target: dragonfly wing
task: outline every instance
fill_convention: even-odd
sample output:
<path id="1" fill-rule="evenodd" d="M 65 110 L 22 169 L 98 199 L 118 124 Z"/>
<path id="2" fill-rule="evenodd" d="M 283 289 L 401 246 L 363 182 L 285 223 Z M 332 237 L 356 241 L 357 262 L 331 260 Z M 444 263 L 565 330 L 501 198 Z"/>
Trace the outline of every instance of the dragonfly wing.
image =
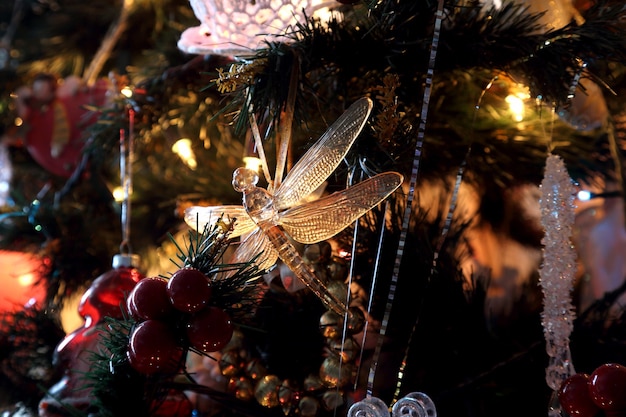
<path id="1" fill-rule="evenodd" d="M 276 262 L 278 258 L 278 253 L 270 241 L 261 229 L 257 229 L 247 236 L 237 248 L 229 262 L 232 263 L 246 263 L 255 259 L 255 263 L 260 270 L 264 271 L 270 269 Z"/>
<path id="2" fill-rule="evenodd" d="M 233 230 L 229 236 L 233 238 L 253 231 L 257 226 L 245 210 L 243 206 L 233 206 L 212 206 L 208 207 L 194 206 L 185 210 L 184 219 L 187 224 L 195 230 L 202 231 L 207 225 L 210 227 L 220 220 L 229 226 L 232 223 L 234 223 Z"/>
<path id="3" fill-rule="evenodd" d="M 388 172 L 375 176 L 346 189 L 329 195 L 313 202 L 292 208 L 283 212 L 279 223 L 293 239 L 305 244 L 314 243 L 331 238 L 381 202 L 399 187 L 403 180 L 403 176 L 395 172 Z"/>
<path id="4" fill-rule="evenodd" d="M 294 166 L 274 194 L 275 200 L 275 205 L 279 210 L 291 207 L 295 205 L 319 187 L 337 167 L 349 150 L 356 138 L 363 128 L 372 108 L 372 101 L 368 98 L 362 98 L 353 103 L 330 127 L 320 138 L 303 156 Z"/>

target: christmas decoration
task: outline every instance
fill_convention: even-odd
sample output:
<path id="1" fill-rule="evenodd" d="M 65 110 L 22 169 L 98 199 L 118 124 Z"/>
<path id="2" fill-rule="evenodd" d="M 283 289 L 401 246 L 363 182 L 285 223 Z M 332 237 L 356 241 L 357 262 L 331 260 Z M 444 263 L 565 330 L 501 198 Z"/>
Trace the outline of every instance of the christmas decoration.
<path id="1" fill-rule="evenodd" d="M 255 172 L 244 168 L 237 169 L 233 175 L 233 187 L 243 193 L 243 207 L 223 206 L 203 208 L 194 206 L 186 211 L 185 220 L 191 227 L 200 228 L 215 221 L 215 216 L 223 216 L 234 225 L 233 237 L 246 233 L 250 233 L 236 251 L 233 262 L 251 260 L 256 254 L 263 253 L 258 261 L 260 269 L 267 269 L 274 265 L 278 257 L 334 312 L 341 315 L 346 312 L 346 301 L 333 296 L 324 283 L 304 265 L 298 253 L 278 226 L 282 226 L 289 235 L 302 243 L 314 243 L 334 236 L 387 197 L 400 186 L 403 177 L 399 174 L 392 172 L 378 175 L 345 190 L 300 206 L 295 205 L 317 189 L 336 168 L 346 154 L 364 126 L 372 106 L 370 99 L 363 99 L 353 104 L 329 129 L 320 139 L 299 161 L 273 194 L 256 186 L 259 178 Z"/>
<path id="2" fill-rule="evenodd" d="M 127 308 L 129 313 L 135 320 L 164 319 L 168 317 L 173 311 L 173 306 L 167 294 L 167 285 L 168 281 L 159 277 L 151 277 L 142 280 L 134 287 L 127 299 Z"/>
<path id="3" fill-rule="evenodd" d="M 102 347 L 100 337 L 106 317 L 122 318 L 124 313 L 125 297 L 144 276 L 137 268 L 138 260 L 136 256 L 120 254 L 113 259 L 112 269 L 98 277 L 83 295 L 78 308 L 79 315 L 85 320 L 84 326 L 67 335 L 57 347 L 55 354 L 55 363 L 58 368 L 64 370 L 61 378 L 48 392 L 46 396 L 39 404 L 39 412 L 41 416 L 54 416 L 63 415 L 65 406 L 87 412 L 93 401 L 92 389 L 85 381 L 85 374 L 90 370 L 94 352 L 98 352 Z"/>
<path id="4" fill-rule="evenodd" d="M 566 412 L 572 416 L 591 417 L 601 415 L 609 417 L 626 416 L 626 402 L 622 394 L 626 388 L 626 367 L 611 362 L 598 367 L 591 374 L 577 373 L 567 378 L 560 387 L 558 394 L 559 400 Z"/>
<path id="5" fill-rule="evenodd" d="M 117 183 L 118 129 L 127 127 L 130 107 L 136 112 L 133 211 L 138 233 L 133 246 L 147 263 L 168 260 L 162 243 L 185 228 L 181 213 L 189 206 L 225 206 L 242 202 L 227 178 L 241 162 L 245 132 L 258 128 L 254 140 L 264 142 L 266 165 L 282 159 L 286 173 L 349 104 L 366 95 L 372 99 L 371 119 L 333 174 L 325 178 L 325 192 L 331 195 L 379 172 L 397 171 L 405 177 L 404 194 L 416 196 L 408 203 L 397 193 L 333 238 L 333 256 L 351 260 L 343 278 L 325 276 L 304 252 L 315 247 L 293 243 L 307 264 L 339 300 L 349 300 L 345 290 L 359 285 L 370 297 L 361 308 L 374 318 L 355 324 L 325 307 L 283 263 L 248 286 L 238 268 L 226 265 L 238 242 L 223 252 L 224 258 L 204 264 L 183 261 L 178 269 L 197 268 L 211 282 L 212 294 L 199 313 L 180 312 L 158 288 L 162 309 L 105 321 L 102 353 L 95 352 L 84 385 L 93 388 L 93 415 L 149 415 L 187 413 L 266 416 L 289 412 L 299 415 L 345 415 L 351 403 L 378 397 L 386 410 L 408 397 L 403 413 L 422 405 L 411 393 L 426 392 L 442 416 L 544 415 L 553 389 L 545 384 L 546 364 L 538 268 L 542 233 L 526 209 L 539 210 L 536 193 L 522 206 L 517 190 L 533 190 L 541 183 L 548 153 L 562 158 L 572 179 L 582 184 L 593 183 L 598 194 L 615 191 L 613 201 L 621 200 L 625 39 L 623 5 L 616 1 L 572 2 L 581 12 L 558 15 L 565 2 L 502 2 L 380 0 L 343 5 L 333 0 L 337 12 L 328 21 L 301 14 L 292 28 L 260 31 L 278 35 L 237 53 L 237 64 L 211 50 L 199 58 L 181 54 L 176 44 L 184 28 L 197 25 L 188 2 L 147 0 L 134 9 L 128 26 L 134 29 L 113 46 L 100 71 L 124 71 L 134 92 L 124 106 L 105 109 L 88 129 L 89 170 L 71 180 L 58 197 L 41 192 L 47 179 L 34 181 L 26 149 L 10 144 L 12 167 L 11 210 L 23 216 L 4 217 L 0 229 L 3 243 L 24 248 L 33 239 L 50 261 L 44 281 L 59 284 L 53 300 L 68 302 L 73 287 L 108 270 L 119 240 L 105 213 L 121 209 L 109 196 Z M 3 127 L 14 127 L 11 93 L 43 69 L 64 78 L 79 71 L 108 36 L 104 33 L 131 2 L 111 6 L 102 0 L 72 4 L 61 0 L 53 2 L 7 2 L 0 5 L 0 21 L 19 13 L 24 25 L 1 25 L 10 44 L 0 46 L 11 55 L 4 62 L 0 116 Z M 624 258 L 618 248 L 590 258 L 608 268 L 587 269 L 575 286 L 597 284 L 602 271 L 614 271 L 610 286 L 601 284 L 574 321 L 568 340 L 577 369 L 594 369 L 601 363 L 624 363 L 624 336 L 620 302 L 624 289 L 616 260 Z M 132 367 L 127 354 L 131 332 L 149 320 L 159 320 L 175 335 L 176 349 L 203 366 L 142 374 Z M 226 348 L 206 354 L 191 346 L 186 330 L 192 316 L 216 307 L 229 315 L 234 334 Z M 483 270 L 460 269 L 478 246 L 466 246 L 470 229 L 480 245 Z M 605 227 L 593 237 L 602 243 L 619 242 L 618 228 Z M 188 143 L 196 163 L 185 164 L 174 150 L 175 143 Z M 606 224 L 619 223 L 620 205 L 593 208 L 610 214 Z M 270 194 L 279 189 L 283 175 L 265 176 Z M 150 277 L 165 282 L 171 273 L 150 265 Z M 344 337 L 344 329 L 364 325 L 364 337 Z M 511 84 L 527 86 L 524 101 L 514 94 Z M 338 390 L 324 385 L 346 381 L 349 370 L 355 379 Z M 522 102 L 523 118 L 517 118 L 511 107 Z M 15 376 L 29 371 L 14 360 Z M 229 222 L 221 223 L 215 236 L 229 229 Z M 180 405 L 179 411 L 166 410 L 161 404 Z M 15 404 L 22 398 L 13 394 L 5 402 Z M 250 251 L 251 258 L 264 256 L 259 249 Z M 2 334 L 3 347 L 15 340 Z M 524 256 L 510 256 L 512 246 Z M 44 310 L 55 315 L 55 303 Z M 314 388 L 317 395 L 300 395 Z M 492 309 L 496 297 L 502 308 Z"/>
<path id="6" fill-rule="evenodd" d="M 228 1 L 224 0 L 192 0 L 191 5 L 196 17 L 202 25 L 186 29 L 182 34 L 177 46 L 186 53 L 201 54 L 212 54 L 235 55 L 250 54 L 264 43 L 279 40 L 283 40 L 298 23 L 302 23 L 307 15 L 312 15 L 316 10 L 324 6 L 324 0 L 282 0 L 278 1 L 258 0 L 253 1 L 247 0 Z"/>
<path id="7" fill-rule="evenodd" d="M 25 145 L 31 155 L 39 165 L 52 174 L 64 178 L 69 178 L 79 164 L 85 143 L 87 127 L 97 120 L 97 114 L 94 110 L 105 103 L 109 85 L 106 80 L 99 81 L 92 86 L 82 85 L 80 81 L 74 78 L 65 79 L 63 84 L 59 86 L 55 76 L 44 74 L 34 80 L 32 87 L 24 87 L 16 91 L 18 114 L 24 123 L 21 127 Z"/>
<path id="8" fill-rule="evenodd" d="M 178 346 L 174 334 L 166 323 L 158 320 L 145 320 L 137 325 L 132 331 L 130 335 L 128 353 L 128 359 L 131 366 L 139 372 L 145 374 L 162 373 L 171 374 L 177 371 L 180 366 L 183 351 Z"/>
<path id="9" fill-rule="evenodd" d="M 167 294 L 173 306 L 179 310 L 184 312 L 191 313 L 199 311 L 204 308 L 209 301 L 212 291 L 209 280 L 204 274 L 197 270 L 193 269 L 180 269 L 173 274 L 169 279 L 167 283 Z"/>
<path id="10" fill-rule="evenodd" d="M 556 393 L 563 381 L 575 373 L 570 350 L 570 335 L 572 331 L 575 314 L 571 299 L 575 272 L 575 252 L 570 241 L 574 218 L 574 188 L 563 162 L 558 156 L 550 155 L 546 162 L 545 176 L 541 186 L 541 202 L 542 224 L 545 229 L 545 235 L 542 241 L 545 247 L 543 264 L 540 270 L 541 284 L 544 296 L 544 307 L 542 318 L 547 351 L 549 358 L 549 364 L 546 370 L 546 383 Z M 558 409 L 549 411 L 554 415 L 560 415 Z"/>

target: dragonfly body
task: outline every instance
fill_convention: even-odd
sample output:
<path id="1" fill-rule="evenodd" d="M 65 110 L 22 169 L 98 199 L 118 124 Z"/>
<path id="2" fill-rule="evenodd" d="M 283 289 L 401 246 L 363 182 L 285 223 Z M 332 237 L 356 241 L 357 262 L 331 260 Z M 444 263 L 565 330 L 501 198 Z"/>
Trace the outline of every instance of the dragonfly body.
<path id="1" fill-rule="evenodd" d="M 395 172 L 382 173 L 343 190 L 310 202 L 302 202 L 322 185 L 342 161 L 365 124 L 372 107 L 371 99 L 363 98 L 354 103 L 297 162 L 286 177 L 272 193 L 257 186 L 259 178 L 257 172 L 240 167 L 233 173 L 233 187 L 243 194 L 243 206 L 190 207 L 185 213 L 185 221 L 193 228 L 200 229 L 219 220 L 232 222 L 231 238 L 242 236 L 242 241 L 230 262 L 248 262 L 254 258 L 260 270 L 270 269 L 279 257 L 306 286 L 310 288 L 328 308 L 340 314 L 346 313 L 346 301 L 338 299 L 328 291 L 324 282 L 318 279 L 296 250 L 289 237 L 305 245 L 329 239 L 347 227 L 386 198 L 402 184 L 403 176 Z"/>
<path id="2" fill-rule="evenodd" d="M 238 168 L 233 175 L 233 185 L 236 190 L 243 193 L 243 207 L 271 244 L 276 251 L 278 256 L 289 269 L 331 309 L 339 315 L 343 315 L 347 309 L 344 301 L 340 300 L 333 294 L 328 291 L 324 283 L 318 279 L 312 270 L 304 261 L 297 250 L 279 225 L 279 214 L 274 204 L 274 197 L 266 190 L 256 186 L 259 178 L 256 172 L 243 168 Z"/>

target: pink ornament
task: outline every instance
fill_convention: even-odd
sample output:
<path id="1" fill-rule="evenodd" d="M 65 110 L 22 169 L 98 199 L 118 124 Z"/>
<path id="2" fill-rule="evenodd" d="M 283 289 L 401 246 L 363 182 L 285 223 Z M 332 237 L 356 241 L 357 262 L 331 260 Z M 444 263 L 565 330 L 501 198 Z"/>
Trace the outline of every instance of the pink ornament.
<path id="1" fill-rule="evenodd" d="M 185 52 L 194 54 L 249 55 L 258 48 L 264 46 L 264 41 L 289 41 L 285 35 L 299 23 L 304 23 L 304 13 L 310 16 L 318 9 L 324 8 L 324 3 L 333 3 L 323 0 L 189 0 L 197 19 L 201 22 L 200 26 L 190 28 L 184 31 L 178 43 L 178 48 Z"/>

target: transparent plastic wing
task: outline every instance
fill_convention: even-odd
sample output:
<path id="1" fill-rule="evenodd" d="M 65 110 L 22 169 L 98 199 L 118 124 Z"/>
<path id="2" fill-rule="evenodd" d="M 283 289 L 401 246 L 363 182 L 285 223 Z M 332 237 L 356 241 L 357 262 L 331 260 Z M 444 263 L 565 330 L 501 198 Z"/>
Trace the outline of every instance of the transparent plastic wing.
<path id="1" fill-rule="evenodd" d="M 286 210 L 281 215 L 279 223 L 288 234 L 295 240 L 305 244 L 314 243 L 331 238 L 352 223 L 361 216 L 384 200 L 401 185 L 403 178 L 401 174 L 394 172 L 387 172 L 375 176 L 339 192 L 334 193 L 315 201 Z"/>
<path id="2" fill-rule="evenodd" d="M 228 205 L 226 206 L 212 206 L 208 207 L 194 206 L 185 210 L 184 219 L 188 226 L 197 231 L 203 231 L 207 224 L 210 226 L 221 220 L 227 225 L 234 223 L 233 230 L 229 236 L 233 238 L 249 233 L 258 227 L 253 221 L 245 210 L 243 206 Z"/>
<path id="3" fill-rule="evenodd" d="M 255 263 L 260 270 L 267 270 L 275 264 L 278 258 L 278 253 L 268 238 L 260 229 L 256 229 L 250 234 L 244 238 L 235 251 L 232 258 L 229 261 L 229 263 L 244 263 L 249 262 L 256 257 Z"/>
<path id="4" fill-rule="evenodd" d="M 351 105 L 331 126 L 321 137 L 303 156 L 294 166 L 274 194 L 276 208 L 280 210 L 294 206 L 320 186 L 337 167 L 347 153 L 364 126 L 372 108 L 372 101 L 368 98 L 361 98 Z"/>

